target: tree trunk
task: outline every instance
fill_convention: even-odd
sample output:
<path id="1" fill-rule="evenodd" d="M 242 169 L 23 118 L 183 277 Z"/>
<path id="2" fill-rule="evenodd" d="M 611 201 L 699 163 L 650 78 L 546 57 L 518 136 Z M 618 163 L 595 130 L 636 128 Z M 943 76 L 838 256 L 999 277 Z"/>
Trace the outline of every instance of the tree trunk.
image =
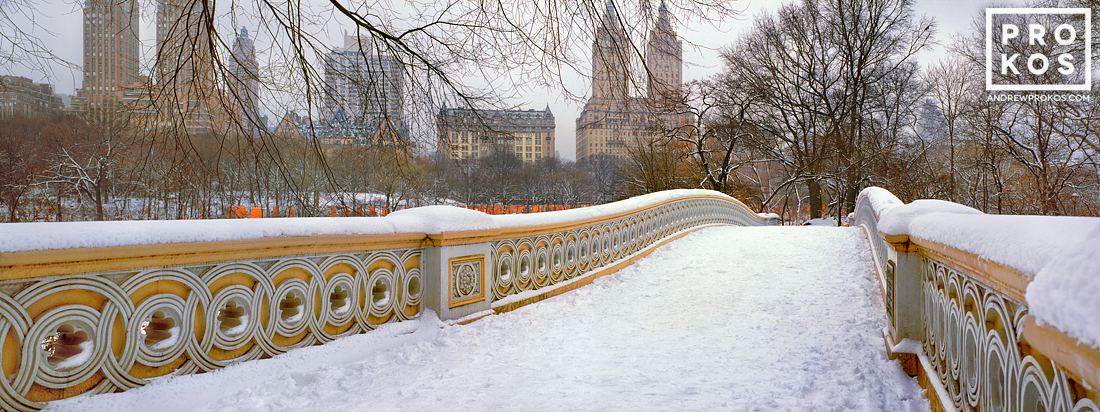
<path id="1" fill-rule="evenodd" d="M 811 219 L 821 218 L 822 214 L 821 210 L 822 206 L 821 189 L 820 182 L 814 179 L 807 180 L 808 197 Z"/>
<path id="2" fill-rule="evenodd" d="M 953 202 L 957 201 L 955 196 L 956 190 L 956 171 L 955 148 L 954 129 L 953 122 L 948 122 L 949 152 L 949 164 L 950 178 L 949 185 L 948 200 Z"/>
<path id="3" fill-rule="evenodd" d="M 1059 210 L 1057 199 L 1056 191 L 1052 190 L 1047 187 L 1043 187 L 1040 191 L 1041 200 L 1040 203 L 1040 214 L 1045 215 L 1057 215 Z"/>
<path id="4" fill-rule="evenodd" d="M 102 195 L 102 190 L 101 185 L 97 185 L 95 191 L 95 198 L 96 206 L 95 204 L 96 212 L 96 220 L 101 221 L 105 220 L 104 217 Z"/>
<path id="5" fill-rule="evenodd" d="M 62 191 L 59 186 L 57 193 L 56 216 L 56 221 L 61 222 L 63 217 L 62 212 Z"/>
<path id="6" fill-rule="evenodd" d="M 17 213 L 16 211 L 18 207 L 19 201 L 18 197 L 14 194 L 11 194 L 8 202 L 9 214 L 9 222 L 13 223 L 17 222 Z"/>
<path id="7" fill-rule="evenodd" d="M 847 212 L 850 213 L 855 210 L 855 205 L 858 194 L 859 179 L 857 177 L 855 173 L 849 173 L 846 178 L 844 196 L 843 211 L 838 206 L 838 225 L 840 224 L 839 217 L 842 216 L 842 212 Z"/>

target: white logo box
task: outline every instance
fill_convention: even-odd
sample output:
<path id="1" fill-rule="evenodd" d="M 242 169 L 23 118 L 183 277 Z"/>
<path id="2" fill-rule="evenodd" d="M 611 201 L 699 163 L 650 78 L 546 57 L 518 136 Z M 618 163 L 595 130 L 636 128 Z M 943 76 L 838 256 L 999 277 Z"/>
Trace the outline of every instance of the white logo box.
<path id="1" fill-rule="evenodd" d="M 1091 9 L 1087 8 L 986 8 L 986 91 L 1090 91 L 1092 87 L 1091 24 Z M 1079 84 L 993 84 L 993 38 L 992 34 L 993 22 L 993 16 L 1000 14 L 1030 15 L 1039 14 L 1058 14 L 1062 15 L 1079 14 L 1085 17 L 1084 34 L 1085 50 L 1084 48 L 1085 84 Z"/>

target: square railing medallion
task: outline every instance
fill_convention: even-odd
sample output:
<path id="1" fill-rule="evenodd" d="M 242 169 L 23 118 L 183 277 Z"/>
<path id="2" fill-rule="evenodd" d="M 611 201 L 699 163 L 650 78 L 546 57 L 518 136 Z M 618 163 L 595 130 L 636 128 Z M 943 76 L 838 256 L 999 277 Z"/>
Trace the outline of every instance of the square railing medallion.
<path id="1" fill-rule="evenodd" d="M 472 255 L 452 258 L 448 260 L 449 272 L 449 307 L 453 308 L 484 300 L 485 294 L 485 255 Z"/>

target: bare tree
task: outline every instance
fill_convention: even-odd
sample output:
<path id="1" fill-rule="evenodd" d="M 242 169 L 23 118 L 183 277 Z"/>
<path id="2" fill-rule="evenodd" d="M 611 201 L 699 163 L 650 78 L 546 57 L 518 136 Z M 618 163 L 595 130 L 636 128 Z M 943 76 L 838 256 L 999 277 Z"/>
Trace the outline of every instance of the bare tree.
<path id="1" fill-rule="evenodd" d="M 116 118 L 106 120 L 93 120 L 87 123 L 78 123 L 68 128 L 69 132 L 54 150 L 44 180 L 38 183 L 46 185 L 55 184 L 67 185 L 93 203 L 95 211 L 95 220 L 105 220 L 104 205 L 110 197 L 109 187 L 114 183 L 114 175 L 122 151 L 126 144 L 122 135 L 124 124 Z"/>
<path id="2" fill-rule="evenodd" d="M 960 117 L 964 115 L 967 108 L 964 101 L 969 91 L 974 85 L 970 82 L 973 77 L 971 68 L 965 65 L 959 60 L 944 60 L 928 69 L 925 74 L 926 81 L 930 86 L 931 97 L 935 100 L 944 124 L 946 128 L 947 142 L 949 153 L 948 165 L 950 176 L 950 180 L 947 199 L 954 201 L 956 197 L 956 175 L 957 165 L 955 153 L 956 149 L 956 138 Z"/>
<path id="3" fill-rule="evenodd" d="M 739 143 L 751 136 L 754 129 L 749 120 L 749 111 L 753 103 L 752 96 L 731 82 L 720 83 L 709 80 L 690 82 L 681 105 L 686 115 L 694 121 L 667 131 L 666 138 L 677 146 L 685 148 L 684 153 L 696 166 L 701 177 L 697 186 L 726 193 L 738 168 L 753 161 L 738 152 L 743 149 Z"/>
<path id="4" fill-rule="evenodd" d="M 731 76 L 738 79 L 758 97 L 753 113 L 754 123 L 776 139 L 772 155 L 807 184 L 811 217 L 819 217 L 823 208 L 821 183 L 825 181 L 841 201 L 834 202 L 838 216 L 845 210 L 851 210 L 860 186 L 871 180 L 870 163 L 883 145 L 875 143 L 873 123 L 888 120 L 877 116 L 876 105 L 897 101 L 885 94 L 898 92 L 892 87 L 899 74 L 912 73 L 914 55 L 928 44 L 932 25 L 931 20 L 915 18 L 910 0 L 833 0 L 822 2 L 805 1 L 800 4 L 782 7 L 776 16 L 765 16 L 757 20 L 753 30 L 724 56 Z"/>
<path id="5" fill-rule="evenodd" d="M 44 121 L 20 116 L 0 120 L 0 196 L 6 205 L 9 222 L 18 222 L 19 214 L 22 200 L 42 172 L 43 162 L 43 153 L 40 147 L 35 146 L 36 139 L 42 131 Z"/>
<path id="6" fill-rule="evenodd" d="M 629 167 L 627 172 L 625 181 L 629 194 L 633 195 L 686 187 L 690 187 L 686 178 L 686 171 L 682 169 L 679 160 L 683 157 L 681 148 L 661 136 L 650 138 L 640 138 L 627 145 Z"/>

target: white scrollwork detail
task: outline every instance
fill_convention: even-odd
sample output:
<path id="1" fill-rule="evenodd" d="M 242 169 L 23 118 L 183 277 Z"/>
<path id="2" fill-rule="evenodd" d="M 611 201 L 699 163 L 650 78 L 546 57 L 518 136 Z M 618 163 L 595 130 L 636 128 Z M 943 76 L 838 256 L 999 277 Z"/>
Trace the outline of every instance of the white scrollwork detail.
<path id="1" fill-rule="evenodd" d="M 606 221 L 558 232 L 529 237 L 499 240 L 492 243 L 493 256 L 498 265 L 492 276 L 492 297 L 494 301 L 510 295 L 566 281 L 621 260 L 682 231 L 706 225 L 719 224 L 752 226 L 764 224 L 759 217 L 734 203 L 718 199 L 690 199 L 671 202 Z M 543 252 L 548 254 L 548 265 L 542 265 Z M 524 269 L 533 265 L 535 270 Z"/>
<path id="2" fill-rule="evenodd" d="M 1040 354 L 1031 352 L 1027 345 L 1022 344 L 1022 323 L 1027 311 L 1026 306 L 1007 297 L 942 262 L 927 258 L 924 265 L 923 284 L 924 309 L 923 318 L 924 330 L 923 349 L 950 395 L 956 408 L 963 410 L 1028 411 L 1098 411 L 1097 405 L 1087 397 L 1080 385 L 1075 385 L 1062 368 Z"/>

